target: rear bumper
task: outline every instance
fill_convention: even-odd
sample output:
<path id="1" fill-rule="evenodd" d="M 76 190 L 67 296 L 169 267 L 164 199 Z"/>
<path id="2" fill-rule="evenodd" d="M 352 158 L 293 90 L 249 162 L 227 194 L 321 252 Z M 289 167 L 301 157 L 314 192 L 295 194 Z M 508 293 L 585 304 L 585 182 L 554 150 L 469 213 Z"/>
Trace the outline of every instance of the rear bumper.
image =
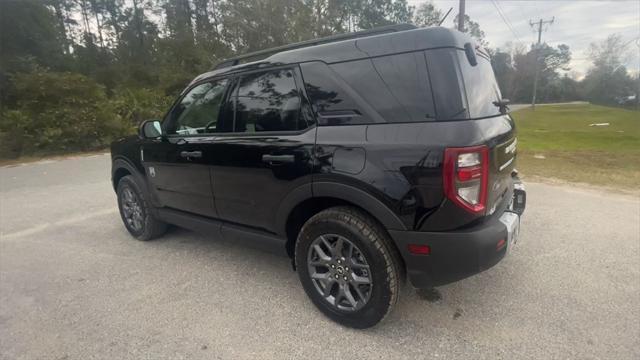
<path id="1" fill-rule="evenodd" d="M 468 229 L 449 232 L 388 231 L 396 243 L 405 262 L 409 279 L 415 288 L 428 288 L 442 285 L 463 279 L 488 269 L 501 261 L 517 240 L 520 223 L 520 215 L 524 210 L 524 203 L 515 211 L 511 202 L 508 207 L 482 224 Z M 430 247 L 430 255 L 417 255 L 409 252 L 409 245 L 426 245 Z M 515 196 L 525 196 L 524 189 L 520 186 Z"/>

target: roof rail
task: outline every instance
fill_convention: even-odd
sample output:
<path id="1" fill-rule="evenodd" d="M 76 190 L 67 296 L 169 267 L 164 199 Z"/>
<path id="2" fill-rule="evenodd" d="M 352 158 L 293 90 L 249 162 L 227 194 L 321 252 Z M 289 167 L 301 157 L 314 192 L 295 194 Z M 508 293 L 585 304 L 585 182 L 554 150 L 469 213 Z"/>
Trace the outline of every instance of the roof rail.
<path id="1" fill-rule="evenodd" d="M 323 44 L 369 36 L 387 33 L 404 31 L 409 30 L 416 29 L 416 26 L 407 23 L 403 23 L 373 28 L 351 33 L 339 34 L 317 39 L 313 39 L 296 43 L 271 48 L 245 54 L 230 58 L 218 64 L 214 68 L 214 70 L 237 65 L 243 60 L 255 58 L 280 52 Z"/>

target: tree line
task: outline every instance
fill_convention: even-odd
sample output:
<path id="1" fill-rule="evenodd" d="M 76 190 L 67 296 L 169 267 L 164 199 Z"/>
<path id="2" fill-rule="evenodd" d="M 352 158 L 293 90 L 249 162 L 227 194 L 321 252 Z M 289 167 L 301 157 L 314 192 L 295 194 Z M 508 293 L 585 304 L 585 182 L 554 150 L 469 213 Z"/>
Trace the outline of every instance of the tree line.
<path id="1" fill-rule="evenodd" d="M 490 49 L 492 66 L 503 95 L 515 102 L 526 103 L 531 102 L 536 65 L 539 71 L 538 102 L 561 102 L 583 100 L 606 105 L 622 105 L 632 108 L 638 106 L 638 91 L 640 91 L 640 83 L 637 73 L 633 78 L 624 65 L 628 45 L 619 34 L 611 34 L 604 41 L 591 43 L 588 54 L 592 64 L 583 78 L 579 80 L 569 77 L 571 54 L 569 46 L 564 44 L 553 47 L 544 43 L 539 46 L 531 45 L 528 49 L 521 45 L 509 44 L 503 48 Z M 635 95 L 634 101 L 628 98 Z"/>
<path id="2" fill-rule="evenodd" d="M 162 116 L 174 98 L 195 75 L 208 70 L 216 63 L 233 55 L 330 35 L 397 23 L 413 23 L 418 26 L 435 26 L 445 14 L 428 1 L 414 8 L 404 0 L 5 0 L 0 4 L 0 158 L 15 157 L 21 155 L 90 150 L 104 147 L 114 138 L 131 132 L 140 120 Z M 614 102 L 617 97 L 628 93 L 633 84 L 619 57 L 615 58 L 603 43 L 594 48 L 594 68 L 581 83 L 559 73 L 567 69 L 571 55 L 568 45 L 552 47 L 545 44 L 539 48 L 512 47 L 491 50 L 493 66 L 504 96 L 518 102 L 530 100 L 533 63 L 541 64 L 539 94 L 542 101 L 587 99 L 602 102 Z M 463 19 L 466 31 L 485 47 L 489 46 L 479 25 L 466 15 Z M 583 82 L 592 84 L 585 93 Z M 617 90 L 603 88 L 603 82 Z M 453 16 L 454 25 L 461 19 Z M 620 83 L 631 84 L 621 89 Z"/>

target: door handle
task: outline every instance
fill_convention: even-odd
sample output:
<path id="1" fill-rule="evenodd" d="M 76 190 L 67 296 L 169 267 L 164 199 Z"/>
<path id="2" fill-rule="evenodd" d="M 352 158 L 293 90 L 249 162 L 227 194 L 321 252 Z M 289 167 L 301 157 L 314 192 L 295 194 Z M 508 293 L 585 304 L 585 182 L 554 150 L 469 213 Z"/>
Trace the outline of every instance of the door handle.
<path id="1" fill-rule="evenodd" d="M 296 160 L 294 155 L 272 155 L 266 154 L 262 156 L 262 161 L 270 164 L 285 163 L 292 163 Z"/>
<path id="2" fill-rule="evenodd" d="M 202 156 L 202 151 L 182 151 L 179 155 L 183 158 L 191 159 L 189 158 L 201 158 Z"/>

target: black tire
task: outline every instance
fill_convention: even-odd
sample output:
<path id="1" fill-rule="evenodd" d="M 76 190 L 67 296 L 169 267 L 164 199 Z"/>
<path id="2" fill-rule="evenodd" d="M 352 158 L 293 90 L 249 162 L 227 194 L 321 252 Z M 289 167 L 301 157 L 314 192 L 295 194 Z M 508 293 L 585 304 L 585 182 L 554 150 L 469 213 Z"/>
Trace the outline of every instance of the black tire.
<path id="1" fill-rule="evenodd" d="M 117 186 L 117 191 L 118 205 L 121 217 L 126 228 L 132 236 L 141 241 L 148 241 L 163 235 L 167 229 L 167 224 L 156 218 L 153 213 L 152 205 L 149 203 L 147 195 L 136 182 L 133 176 L 127 175 L 120 179 Z M 125 195 L 134 195 L 138 203 L 137 212 L 140 220 L 136 223 L 132 223 L 131 217 L 126 213 L 125 209 L 129 208 L 125 199 Z M 140 226 L 135 226 L 139 223 Z"/>
<path id="2" fill-rule="evenodd" d="M 333 207 L 325 210 L 315 215 L 306 222 L 300 232 L 296 243 L 295 254 L 296 266 L 303 288 L 312 301 L 326 316 L 345 326 L 362 329 L 374 326 L 388 315 L 398 300 L 403 273 L 399 254 L 385 230 L 376 221 L 366 214 L 353 207 Z M 352 291 L 354 285 L 345 285 L 347 277 L 341 285 L 331 277 L 337 274 L 332 260 L 331 269 L 327 268 L 327 272 L 333 271 L 328 275 L 330 282 L 323 290 L 317 279 L 313 280 L 310 273 L 315 271 L 317 262 L 326 262 L 325 258 L 313 260 L 314 249 L 319 240 L 332 236 L 348 240 L 352 249 L 356 249 L 364 258 L 362 262 L 367 264 L 367 274 L 372 285 L 364 285 L 368 296 L 361 297 L 364 304 L 359 309 L 355 305 L 348 311 L 335 304 L 338 298 L 347 298 L 341 295 L 326 296 L 320 293 L 343 291 L 341 286 L 351 286 Z M 356 271 L 354 266 L 345 270 Z M 317 272 L 313 275 L 326 275 Z M 352 295 L 350 301 L 357 297 Z M 334 250 L 339 245 L 334 245 Z M 327 265 L 317 265 L 322 267 Z"/>

